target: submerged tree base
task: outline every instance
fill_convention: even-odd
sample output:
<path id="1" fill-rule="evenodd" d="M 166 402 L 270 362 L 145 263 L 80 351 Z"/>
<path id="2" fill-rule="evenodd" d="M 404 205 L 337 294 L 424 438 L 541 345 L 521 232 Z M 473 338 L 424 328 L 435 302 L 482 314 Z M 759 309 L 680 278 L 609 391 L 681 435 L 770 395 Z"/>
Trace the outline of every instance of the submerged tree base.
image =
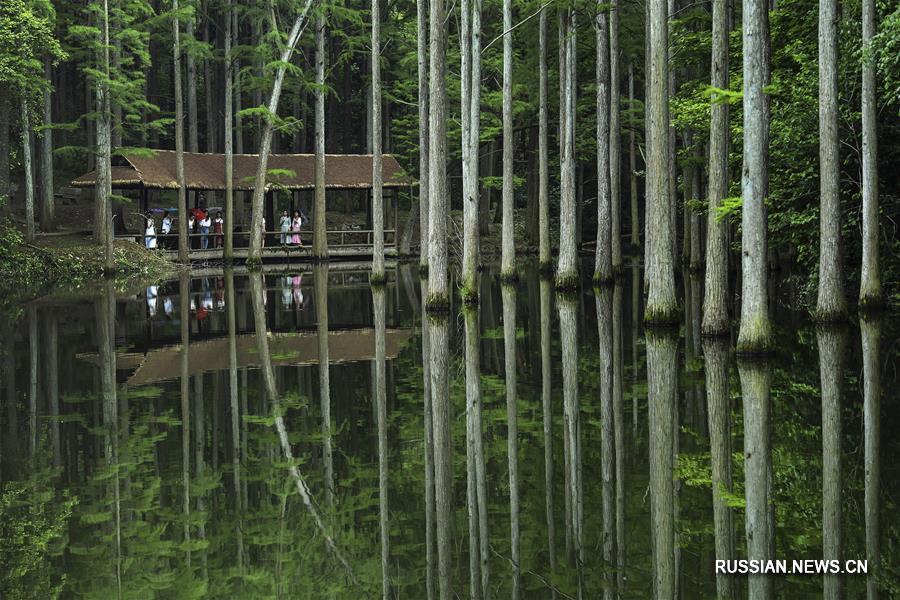
<path id="1" fill-rule="evenodd" d="M 507 272 L 501 273 L 500 277 L 500 281 L 502 285 L 514 284 L 519 281 L 519 273 L 514 269 Z"/>
<path id="2" fill-rule="evenodd" d="M 580 288 L 580 277 L 576 270 L 558 273 L 555 280 L 555 287 L 558 292 L 577 292 Z"/>
<path id="3" fill-rule="evenodd" d="M 592 283 L 593 287 L 602 287 L 614 285 L 616 277 L 615 270 L 610 275 L 604 275 L 598 272 L 595 272 L 592 279 Z"/>
<path id="4" fill-rule="evenodd" d="M 884 312 L 890 308 L 890 304 L 883 293 L 869 293 L 861 296 L 858 303 L 858 311 L 863 314 Z"/>
<path id="5" fill-rule="evenodd" d="M 677 302 L 669 305 L 649 306 L 645 309 L 644 320 L 644 326 L 650 328 L 667 328 L 679 325 L 681 320 L 681 311 Z"/>
<path id="6" fill-rule="evenodd" d="M 479 303 L 479 291 L 476 285 L 470 284 L 464 284 L 460 290 L 460 296 L 464 306 L 467 307 L 476 307 Z"/>
<path id="7" fill-rule="evenodd" d="M 429 295 L 426 300 L 426 312 L 431 316 L 435 316 L 448 315 L 450 310 L 450 304 L 449 297 L 447 294 L 435 293 Z"/>
<path id="8" fill-rule="evenodd" d="M 386 273 L 387 272 L 383 271 L 375 274 L 374 271 L 370 276 L 369 284 L 373 287 L 384 287 L 387 282 L 387 278 Z"/>
<path id="9" fill-rule="evenodd" d="M 849 318 L 849 315 L 845 307 L 832 307 L 834 308 L 822 309 L 818 308 L 812 312 L 811 318 L 816 324 L 821 325 L 841 324 L 847 322 Z"/>

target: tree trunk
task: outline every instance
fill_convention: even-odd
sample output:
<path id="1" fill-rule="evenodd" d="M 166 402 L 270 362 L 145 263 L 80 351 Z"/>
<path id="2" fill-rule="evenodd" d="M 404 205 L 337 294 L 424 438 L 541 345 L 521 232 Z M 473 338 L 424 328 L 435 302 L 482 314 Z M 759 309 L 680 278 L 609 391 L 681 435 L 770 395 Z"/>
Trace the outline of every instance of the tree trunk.
<path id="1" fill-rule="evenodd" d="M 180 28 L 178 17 L 173 17 L 173 70 L 175 105 L 175 118 L 174 123 L 175 131 L 176 177 L 178 188 L 178 261 L 186 264 L 189 260 L 189 242 L 187 225 L 188 219 L 186 192 L 184 176 L 184 123 L 181 68 Z M 173 12 L 177 14 L 178 8 L 178 0 L 173 0 Z"/>
<path id="2" fill-rule="evenodd" d="M 637 165 L 636 146 L 636 124 L 632 123 L 629 128 L 629 177 L 631 233 L 631 243 L 634 248 L 641 248 L 639 201 L 638 196 Z M 633 62 L 629 60 L 628 68 L 629 102 L 630 111 L 633 111 L 635 103 L 634 88 L 634 71 Z"/>
<path id="3" fill-rule="evenodd" d="M 513 149 L 512 81 L 513 57 L 512 8 L 512 0 L 503 0 L 503 40 L 502 118 L 503 135 L 502 176 L 502 219 L 501 252 L 501 279 L 512 280 L 516 279 L 515 266 L 514 210 Z"/>
<path id="4" fill-rule="evenodd" d="M 862 40 L 864 51 L 862 67 L 862 170 L 863 238 L 861 280 L 859 302 L 861 308 L 883 306 L 884 298 L 881 281 L 879 251 L 879 209 L 877 161 L 876 68 L 871 52 L 875 29 L 876 10 L 874 0 L 862 0 Z"/>
<path id="5" fill-rule="evenodd" d="M 545 515 L 548 546 L 548 563 L 550 575 L 554 574 L 556 565 L 554 490 L 553 417 L 552 387 L 551 328 L 551 281 L 543 276 L 540 281 L 540 335 L 541 351 L 542 411 L 544 454 L 545 484 Z"/>
<path id="6" fill-rule="evenodd" d="M 664 331 L 657 333 L 650 333 L 647 338 L 647 366 L 650 445 L 650 503 L 652 530 L 652 554 L 655 567 L 653 584 L 654 598 L 675 598 L 677 575 L 675 568 L 674 469 L 673 439 L 675 415 L 677 376 L 677 338 Z M 652 147 L 658 152 L 667 147 L 666 138 L 653 137 Z M 657 5 L 650 10 L 657 13 L 661 0 L 654 0 Z M 658 13 L 651 27 L 655 27 L 660 23 Z M 654 233 L 654 243 L 661 232 L 657 229 Z M 667 190 L 663 187 L 663 197 L 667 197 Z M 663 28 L 666 22 L 662 19 Z"/>
<path id="7" fill-rule="evenodd" d="M 550 243 L 549 188 L 548 126 L 548 82 L 547 43 L 548 27 L 547 8 L 544 6 L 539 17 L 539 97 L 538 184 L 538 207 L 539 265 L 541 272 L 548 272 L 552 268 Z"/>
<path id="8" fill-rule="evenodd" d="M 677 264 L 678 258 L 677 213 L 678 196 L 677 191 L 677 140 L 675 128 L 670 118 L 667 110 L 667 133 L 668 153 L 667 157 L 668 177 L 668 188 L 670 243 L 670 249 L 673 265 Z M 671 31 L 676 13 L 676 0 L 667 0 L 668 45 L 666 49 L 667 63 L 674 56 L 674 48 L 670 45 L 673 38 Z M 667 77 L 667 84 L 668 98 L 674 98 L 676 91 L 675 68 L 668 68 Z"/>
<path id="9" fill-rule="evenodd" d="M 46 231 L 55 231 L 55 216 L 53 154 L 53 140 L 52 129 L 47 128 L 42 131 L 42 193 L 41 216 L 41 230 Z M 52 113 L 51 90 L 52 82 L 51 67 L 49 59 L 45 59 L 44 66 L 48 86 L 43 93 L 43 121 L 45 126 L 52 125 Z"/>
<path id="10" fill-rule="evenodd" d="M 576 85 L 576 12 L 571 7 L 561 19 L 561 61 L 565 68 L 561 75 L 561 93 L 562 99 L 560 107 L 561 149 L 560 241 L 559 256 L 557 271 L 557 287 L 561 289 L 576 289 L 579 283 L 576 240 L 575 154 L 575 98 L 577 94 Z"/>
<path id="11" fill-rule="evenodd" d="M 314 113 L 315 128 L 314 150 L 315 156 L 314 220 L 313 255 L 319 260 L 324 260 L 328 257 L 325 180 L 325 94 L 324 90 L 326 53 L 325 46 L 325 17 L 320 15 L 317 19 L 316 26 L 316 42 L 315 65 L 316 72 L 315 109 Z"/>
<path id="12" fill-rule="evenodd" d="M 698 274 L 702 269 L 702 235 L 701 228 L 700 213 L 692 208 L 689 212 L 690 225 L 689 229 L 691 243 L 689 257 L 689 271 L 693 274 Z M 694 166 L 692 170 L 690 183 L 691 187 L 691 197 L 695 202 L 699 202 L 702 193 L 701 184 L 702 169 L 698 166 Z M 702 160 L 702 156 L 697 155 L 693 159 L 697 165 Z M 699 313 L 699 304 L 700 300 L 698 298 L 698 315 Z"/>
<path id="13" fill-rule="evenodd" d="M 186 56 L 187 100 L 188 142 L 188 152 L 199 152 L 198 131 L 198 119 L 199 121 L 197 98 L 197 77 L 196 62 L 192 51 L 188 51 Z M 192 45 L 195 41 L 194 36 L 194 23 L 195 15 L 193 15 L 187 20 L 186 27 L 186 34 L 188 43 Z"/>
<path id="14" fill-rule="evenodd" d="M 880 495 L 881 491 L 880 462 L 881 445 L 880 440 L 881 398 L 882 394 L 881 379 L 881 335 L 883 326 L 881 321 L 862 318 L 860 322 L 862 349 L 863 375 L 864 456 L 864 502 L 866 559 L 875 576 L 871 572 L 867 580 L 867 600 L 876 600 L 879 596 L 877 578 L 880 568 Z"/>
<path id="15" fill-rule="evenodd" d="M 327 506 L 332 506 L 334 502 L 334 487 L 330 382 L 329 328 L 327 295 L 328 287 L 328 263 L 320 263 L 314 266 L 314 300 L 317 317 L 317 337 L 319 394 L 321 419 L 322 445 L 322 460 L 324 472 L 325 501 Z"/>
<path id="16" fill-rule="evenodd" d="M 751 560 L 772 560 L 772 537 L 774 532 L 773 513 L 770 509 L 772 466 L 771 421 L 771 403 L 770 399 L 771 365 L 752 360 L 738 363 L 739 374 L 743 399 L 744 421 L 745 522 L 745 529 L 747 545 L 747 558 Z M 773 597 L 771 574 L 748 575 L 749 599 L 765 599 Z"/>
<path id="17" fill-rule="evenodd" d="M 385 281 L 384 230 L 384 215 L 382 177 L 382 99 L 380 59 L 380 14 L 381 10 L 379 0 L 372 0 L 371 55 L 371 69 L 372 97 L 371 109 L 372 117 L 371 123 L 373 164 L 372 212 L 373 216 L 374 242 L 371 281 L 374 285 Z"/>
<path id="18" fill-rule="evenodd" d="M 609 182 L 611 246 L 611 254 L 612 268 L 614 274 L 619 274 L 622 269 L 621 234 L 621 143 L 620 108 L 619 41 L 618 37 L 619 21 L 619 5 L 618 0 L 611 0 L 609 16 L 609 165 Z"/>
<path id="19" fill-rule="evenodd" d="M 734 526 L 732 510 L 723 494 L 733 492 L 732 472 L 731 407 L 730 387 L 728 381 L 728 343 L 722 335 L 704 340 L 703 345 L 705 364 L 705 381 L 707 393 L 710 454 L 714 524 L 715 554 L 716 560 L 731 560 L 735 559 Z M 726 574 L 716 574 L 717 596 L 724 600 L 735 598 L 736 592 L 734 576 Z"/>
<path id="20" fill-rule="evenodd" d="M 257 264 L 261 263 L 261 258 L 263 231 L 263 217 L 266 175 L 267 167 L 274 127 L 274 118 L 276 114 L 286 71 L 294 50 L 305 27 L 312 0 L 306 0 L 295 20 L 288 36 L 286 45 L 282 48 L 280 56 L 280 65 L 277 70 L 267 108 L 269 113 L 264 124 L 260 138 L 259 159 L 255 177 L 252 201 L 252 208 L 250 246 L 248 254 L 248 262 Z"/>
<path id="21" fill-rule="evenodd" d="M 597 201 L 597 227 L 595 253 L 594 282 L 598 284 L 607 284 L 613 281 L 611 245 L 610 168 L 609 160 L 610 140 L 609 114 L 610 110 L 609 90 L 610 86 L 609 59 L 609 26 L 606 5 L 598 7 L 595 25 L 596 43 L 596 69 L 595 74 L 596 96 L 596 141 Z"/>
<path id="22" fill-rule="evenodd" d="M 31 132 L 30 118 L 27 100 L 27 95 L 22 93 L 21 110 L 22 139 L 23 147 L 23 159 L 25 203 L 26 233 L 25 238 L 27 242 L 33 242 L 35 238 L 34 199 L 34 187 L 33 178 Z M 98 187 L 100 180 L 100 175 L 98 172 Z"/>
<path id="23" fill-rule="evenodd" d="M 502 285 L 502 291 L 504 334 L 504 352 L 506 399 L 508 467 L 510 498 L 510 532 L 512 575 L 511 598 L 518 599 L 520 592 L 520 550 L 518 450 L 517 397 L 516 383 L 517 379 L 516 354 L 516 291 L 513 285 Z"/>
<path id="24" fill-rule="evenodd" d="M 377 419 L 379 479 L 379 515 L 381 546 L 382 587 L 384 600 L 391 599 L 391 591 L 389 575 L 390 569 L 390 530 L 388 516 L 388 489 L 389 483 L 388 458 L 389 450 L 387 436 L 387 401 L 385 371 L 385 290 L 383 286 L 377 286 L 372 291 L 375 328 L 375 400 Z M 377 132 L 373 126 L 373 151 L 378 151 Z M 380 87 L 373 78 L 373 97 L 377 98 Z M 379 18 L 378 6 L 373 6 L 373 25 Z M 373 56 L 373 64 L 377 64 L 378 58 Z M 377 4 L 378 0 L 374 0 L 373 4 Z M 377 118 L 372 123 L 378 123 Z"/>
<path id="25" fill-rule="evenodd" d="M 224 259 L 226 264 L 230 264 L 233 260 L 233 231 L 235 226 L 233 192 L 233 124 L 232 51 L 232 29 L 233 25 L 231 0 L 228 1 L 225 7 L 225 21 L 226 27 L 224 43 L 225 47 L 224 120 L 225 184 L 225 222 Z"/>
<path id="26" fill-rule="evenodd" d="M 841 422 L 843 406 L 842 392 L 843 380 L 843 357 L 847 332 L 835 327 L 821 327 L 816 331 L 819 350 L 822 422 L 822 508 L 823 560 L 843 560 L 842 510 L 842 427 Z M 824 579 L 824 598 L 831 600 L 843 598 L 843 577 L 837 574 L 825 574 Z"/>
<path id="27" fill-rule="evenodd" d="M 675 295 L 672 234 L 670 215 L 672 204 L 670 193 L 670 173 L 669 112 L 667 41 L 667 9 L 666 0 L 650 0 L 650 53 L 648 115 L 647 199 L 649 203 L 647 277 L 649 281 L 649 293 L 644 322 L 651 324 L 668 324 L 678 321 L 677 300 Z"/>
<path id="28" fill-rule="evenodd" d="M 463 49 L 463 92 L 462 96 L 463 132 L 463 245 L 462 277 L 463 296 L 466 301 L 478 300 L 477 272 L 480 252 L 479 197 L 480 111 L 481 71 L 481 0 L 466 1 L 467 6 L 463 18 L 464 32 Z M 467 18 L 469 4 L 471 4 L 471 20 Z"/>
<path id="29" fill-rule="evenodd" d="M 244 140 L 243 129 L 241 123 L 241 118 L 238 116 L 242 109 L 242 105 L 241 66 L 240 60 L 236 55 L 233 65 L 233 71 L 236 75 L 234 83 L 235 84 L 234 93 L 235 129 L 235 150 L 237 154 L 244 154 Z M 238 11 L 233 11 L 232 16 L 232 29 L 234 37 L 233 45 L 236 46 L 240 45 L 240 29 L 238 21 Z M 243 213 L 243 207 L 240 212 Z M 242 208 L 244 203 L 241 203 Z"/>
<path id="30" fill-rule="evenodd" d="M 9 215 L 10 209 L 10 204 L 8 196 L 10 188 L 10 140 L 9 142 L 11 120 L 10 117 L 10 95 L 8 89 L 0 89 L 0 198 L 4 199 L 0 204 L 0 219 L 4 219 Z"/>
<path id="31" fill-rule="evenodd" d="M 446 175 L 447 146 L 446 133 L 446 83 L 445 79 L 446 39 L 446 30 L 444 26 L 444 0 L 430 0 L 430 92 L 429 193 L 429 302 L 444 307 L 449 304 L 447 262 L 447 218 L 449 210 Z M 441 583 L 450 586 L 441 575 Z M 448 482 L 442 482 L 438 475 L 438 486 Z M 439 530 L 439 549 L 441 544 L 441 535 Z"/>
<path id="32" fill-rule="evenodd" d="M 215 91 L 216 87 L 214 79 L 214 63 L 212 59 L 205 59 L 203 65 L 204 73 L 205 105 L 207 129 L 206 134 L 206 151 L 214 154 L 217 150 L 217 141 L 218 137 L 216 113 L 216 95 Z M 203 22 L 203 41 L 208 47 L 210 44 L 210 21 L 211 15 L 207 14 Z M 205 14 L 210 8 L 208 1 L 204 9 Z M 211 51 L 216 51 L 212 47 Z"/>
<path id="33" fill-rule="evenodd" d="M 743 51 L 743 128 L 742 209 L 742 265 L 741 320 L 738 341 L 738 353 L 765 353 L 771 346 L 771 327 L 766 293 L 767 271 L 767 219 L 765 201 L 767 182 L 767 163 L 768 117 L 763 88 L 768 84 L 768 20 L 767 3 L 762 0 L 743 0 L 742 47 Z"/>
<path id="34" fill-rule="evenodd" d="M 838 124 L 838 51 L 837 47 L 838 25 L 838 4 L 836 0 L 819 0 L 819 53 L 818 57 L 819 73 L 819 143 L 820 193 L 820 234 L 819 279 L 816 317 L 819 322 L 836 322 L 845 318 L 847 310 L 842 278 L 841 251 L 840 174 Z"/>
<path id="35" fill-rule="evenodd" d="M 614 379 L 612 313 L 613 287 L 605 286 L 596 290 L 596 311 L 598 326 L 600 391 L 599 396 L 600 409 L 601 463 L 600 467 L 602 524 L 600 544 L 602 555 L 604 579 L 604 598 L 615 598 L 615 583 L 614 579 L 616 530 L 615 525 L 615 466 L 616 462 L 615 447 L 613 380 Z"/>
<path id="36" fill-rule="evenodd" d="M 729 106 L 725 100 L 714 97 L 712 101 L 709 141 L 708 172 L 707 244 L 706 251 L 705 292 L 702 329 L 704 335 L 719 335 L 726 332 L 729 324 L 727 307 L 728 291 L 727 262 L 727 221 L 718 217 L 718 210 L 727 194 L 729 185 L 728 154 L 730 132 L 729 127 Z M 726 90 L 729 86 L 729 42 L 728 9 L 730 0 L 712 0 L 712 38 L 711 85 L 715 88 Z"/>
<path id="37" fill-rule="evenodd" d="M 429 148 L 429 91 L 428 70 L 429 66 L 427 54 L 428 34 L 428 0 L 416 0 L 417 26 L 416 32 L 417 44 L 418 110 L 419 126 L 419 190 L 420 236 L 419 261 L 420 269 L 427 270 L 429 250 L 428 244 L 429 236 L 428 228 L 430 215 L 429 202 L 429 171 L 430 167 Z"/>

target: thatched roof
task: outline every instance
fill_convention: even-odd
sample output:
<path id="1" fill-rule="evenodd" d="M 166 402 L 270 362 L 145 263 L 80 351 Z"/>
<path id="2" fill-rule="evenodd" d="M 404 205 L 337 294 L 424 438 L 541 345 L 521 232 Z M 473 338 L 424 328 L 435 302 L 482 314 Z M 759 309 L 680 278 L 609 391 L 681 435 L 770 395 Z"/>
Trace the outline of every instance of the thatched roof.
<path id="1" fill-rule="evenodd" d="M 177 378 L 180 373 L 181 345 L 172 345 L 151 350 L 145 354 L 130 352 L 116 354 L 117 370 L 134 371 L 126 382 L 131 386 L 145 385 L 160 381 Z M 315 332 L 271 333 L 269 338 L 270 354 L 274 366 L 318 364 L 318 337 Z M 375 328 L 361 329 L 332 331 L 328 332 L 329 362 L 333 364 L 373 360 L 375 356 Z M 206 340 L 190 342 L 188 348 L 189 374 L 193 375 L 211 371 L 225 370 L 229 368 L 228 355 L 228 337 L 220 337 Z M 236 335 L 237 367 L 259 368 L 260 364 L 255 334 Z M 395 329 L 389 328 L 385 332 L 385 359 L 395 359 L 414 332 L 409 328 Z M 78 354 L 79 359 L 92 364 L 99 364 L 97 353 Z"/>
<path id="2" fill-rule="evenodd" d="M 154 150 L 152 156 L 142 155 L 117 156 L 112 169 L 112 187 L 119 189 L 177 189 L 175 152 L 171 150 Z M 326 159 L 326 189 L 367 189 L 372 187 L 372 155 L 327 154 Z M 286 189 L 314 189 L 314 154 L 271 154 L 268 163 L 268 171 L 279 170 L 267 178 L 267 187 L 281 186 Z M 223 154 L 194 153 L 185 152 L 183 157 L 186 189 L 219 191 L 225 189 L 225 160 Z M 252 191 L 258 162 L 258 155 L 254 154 L 233 155 L 233 190 Z M 414 180 L 406 175 L 394 156 L 385 154 L 382 161 L 383 184 L 385 188 L 410 186 L 415 184 Z M 93 187 L 96 182 L 96 170 L 72 180 L 72 185 L 78 187 Z"/>

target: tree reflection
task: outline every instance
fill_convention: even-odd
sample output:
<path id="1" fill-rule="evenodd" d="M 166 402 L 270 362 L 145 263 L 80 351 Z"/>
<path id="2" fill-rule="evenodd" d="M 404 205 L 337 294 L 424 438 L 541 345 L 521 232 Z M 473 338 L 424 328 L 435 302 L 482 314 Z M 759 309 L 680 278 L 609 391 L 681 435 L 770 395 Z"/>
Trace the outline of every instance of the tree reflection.
<path id="1" fill-rule="evenodd" d="M 747 558 L 751 560 L 767 560 L 773 558 L 774 512 L 772 502 L 772 470 L 771 409 L 770 391 L 771 385 L 771 365 L 767 362 L 745 359 L 737 361 L 743 399 L 744 427 L 745 519 L 745 528 L 747 548 Z M 768 599 L 773 596 L 772 577 L 766 573 L 747 576 L 750 600 Z"/>
<path id="2" fill-rule="evenodd" d="M 560 337 L 562 349 L 563 401 L 564 405 L 564 444 L 566 504 L 566 544 L 569 563 L 577 570 L 579 597 L 583 594 L 583 577 L 582 568 L 584 561 L 583 534 L 582 535 L 583 511 L 580 452 L 581 420 L 578 391 L 577 302 L 563 294 L 557 296 L 560 324 Z"/>
<path id="3" fill-rule="evenodd" d="M 709 431 L 715 550 L 715 559 L 720 560 L 733 560 L 735 556 L 734 527 L 732 510 L 725 496 L 733 491 L 731 462 L 732 457 L 730 389 L 728 379 L 728 365 L 729 349 L 727 340 L 722 337 L 706 337 L 702 341 L 705 360 L 705 380 L 708 405 L 708 425 Z M 736 597 L 734 577 L 726 573 L 716 574 L 716 588 L 718 597 L 726 600 Z"/>
<path id="4" fill-rule="evenodd" d="M 823 511 L 822 522 L 823 544 L 823 559 L 842 559 L 843 528 L 842 523 L 842 426 L 841 422 L 843 375 L 843 355 L 845 346 L 846 330 L 842 327 L 819 327 L 816 332 L 819 350 L 820 374 L 822 397 L 822 444 L 823 476 L 822 489 Z M 842 598 L 843 578 L 837 574 L 825 574 L 824 579 L 824 597 L 830 599 Z"/>
<path id="5" fill-rule="evenodd" d="M 599 373 L 600 393 L 601 469 L 602 524 L 601 543 L 604 577 L 604 597 L 612 598 L 616 592 L 612 576 L 615 559 L 615 444 L 613 382 L 613 355 L 614 349 L 612 304 L 613 288 L 609 286 L 595 287 L 600 365 Z"/>
<path id="6" fill-rule="evenodd" d="M 881 398 L 882 394 L 881 379 L 881 341 L 883 322 L 879 317 L 868 318 L 862 317 L 860 322 L 863 368 L 864 466 L 864 500 L 866 557 L 869 570 L 867 581 L 867 596 L 869 600 L 876 600 L 879 596 L 879 588 L 877 578 L 880 571 L 880 489 L 881 483 L 880 454 L 881 450 L 880 427 Z"/>
<path id="7" fill-rule="evenodd" d="M 675 522 L 674 489 L 674 447 L 677 364 L 677 339 L 670 330 L 649 330 L 647 334 L 647 360 L 648 382 L 650 494 L 653 568 L 654 566 L 653 589 L 655 598 L 674 598 L 676 591 Z"/>

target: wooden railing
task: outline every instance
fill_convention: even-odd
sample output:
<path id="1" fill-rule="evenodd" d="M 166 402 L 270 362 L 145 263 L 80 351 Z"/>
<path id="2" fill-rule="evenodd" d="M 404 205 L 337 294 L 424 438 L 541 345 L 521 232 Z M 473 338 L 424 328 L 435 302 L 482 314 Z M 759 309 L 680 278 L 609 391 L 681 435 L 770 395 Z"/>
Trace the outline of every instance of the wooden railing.
<path id="1" fill-rule="evenodd" d="M 374 230 L 355 229 L 325 231 L 329 248 L 370 247 L 374 245 Z M 292 243 L 281 244 L 282 235 L 290 241 L 296 233 L 277 231 L 264 231 L 266 248 L 298 247 Z M 224 245 L 224 235 L 211 232 L 207 234 L 199 233 L 189 233 L 188 237 L 193 249 L 201 249 L 202 239 L 207 238 L 207 249 L 214 249 L 216 245 L 216 238 L 222 236 Z M 171 249 L 177 248 L 179 235 L 175 233 L 166 234 L 157 233 L 155 236 L 160 247 Z M 244 248 L 249 246 L 250 231 L 235 231 L 233 235 L 234 248 Z M 384 232 L 384 243 L 386 247 L 396 246 L 397 242 L 396 230 L 387 228 Z M 117 235 L 115 239 L 129 239 L 142 244 L 146 244 L 146 237 L 142 234 Z M 312 230 L 300 231 L 302 246 L 306 247 L 312 245 Z"/>

